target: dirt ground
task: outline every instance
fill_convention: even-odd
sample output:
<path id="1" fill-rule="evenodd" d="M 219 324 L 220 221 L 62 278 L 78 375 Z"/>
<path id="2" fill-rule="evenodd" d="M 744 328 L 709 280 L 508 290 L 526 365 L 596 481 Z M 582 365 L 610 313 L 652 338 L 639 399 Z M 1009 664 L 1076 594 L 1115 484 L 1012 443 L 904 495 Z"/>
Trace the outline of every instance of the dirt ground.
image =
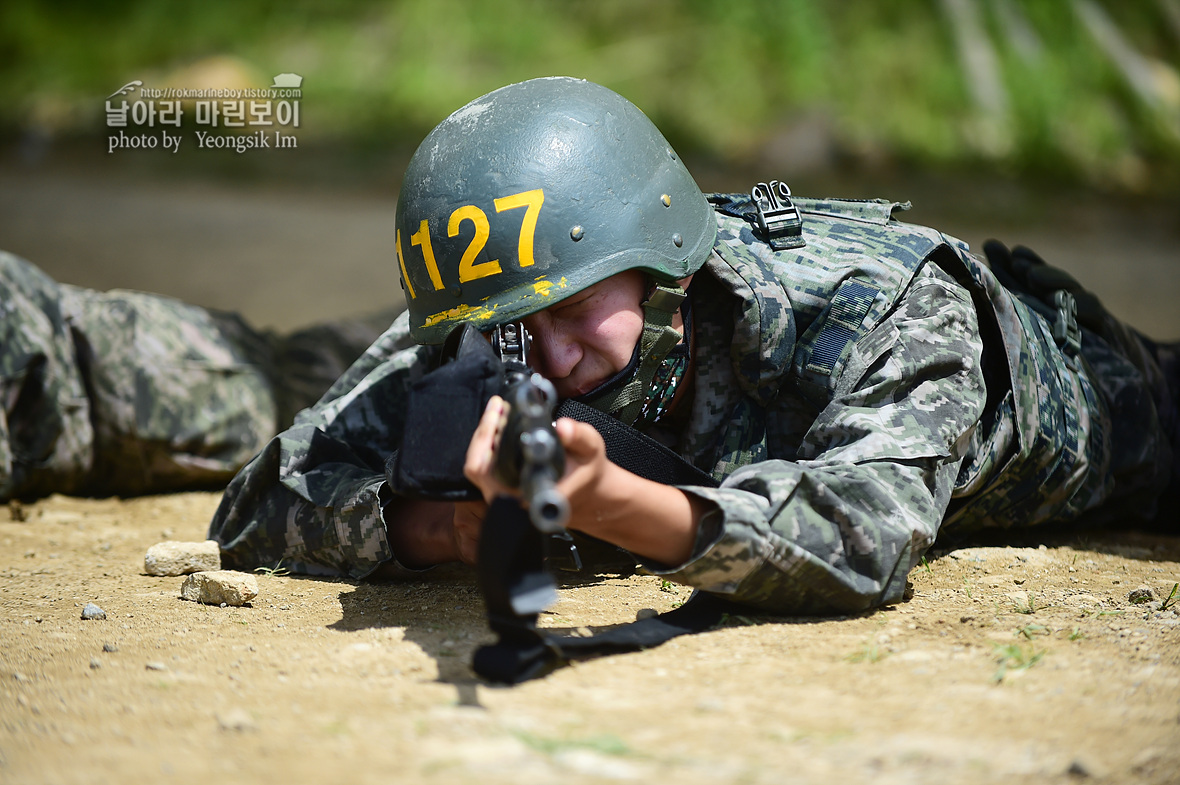
<path id="1" fill-rule="evenodd" d="M 51 499 L 0 513 L 0 776 L 5 783 L 195 782 L 438 782 L 523 783 L 623 781 L 710 783 L 855 782 L 910 783 L 1179 782 L 1180 767 L 1180 596 L 1170 595 L 1180 578 L 1180 538 L 1106 532 L 1028 547 L 974 547 L 936 553 L 912 575 L 912 599 L 868 615 L 835 619 L 780 619 L 758 615 L 732 617 L 718 629 L 677 639 L 653 650 L 583 662 L 515 688 L 489 687 L 468 668 L 474 647 L 490 639 L 472 574 L 461 568 L 442 570 L 419 583 L 371 583 L 260 575 L 261 594 L 245 607 L 205 606 L 178 598 L 182 578 L 148 577 L 142 568 L 146 548 L 164 539 L 201 540 L 218 495 L 186 494 L 126 500 Z M 567 586 L 542 624 L 564 630 L 631 621 L 642 609 L 670 610 L 688 591 L 640 574 Z M 87 602 L 101 606 L 107 619 L 81 620 Z M 1143 586 L 1152 596 L 1140 604 L 1128 598 Z"/>
<path id="2" fill-rule="evenodd" d="M 912 575 L 913 599 L 870 615 L 838 619 L 731 618 L 722 627 L 644 652 L 583 662 L 518 688 L 493 688 L 478 681 L 468 667 L 474 647 L 489 639 L 473 577 L 461 569 L 438 570 L 422 582 L 377 584 L 261 575 L 261 594 L 246 608 L 204 606 L 178 599 L 182 579 L 145 576 L 143 553 L 161 539 L 202 540 L 218 494 L 187 494 L 126 500 L 53 498 L 0 512 L 0 783 L 279 782 L 524 783 L 626 781 L 693 783 L 871 782 L 928 783 L 1180 783 L 1180 595 L 1180 538 L 1104 532 L 1014 546 L 938 551 Z M 31 258 L 60 280 L 98 288 L 133 287 L 243 312 L 254 323 L 283 329 L 383 307 L 396 287 L 389 246 L 397 171 L 380 170 L 360 189 L 330 183 L 227 186 L 210 179 L 138 177 L 129 160 L 0 165 L 0 247 Z M 920 183 L 880 190 L 795 187 L 796 192 L 913 197 L 911 220 L 938 226 L 975 244 L 990 235 L 1036 247 L 1103 294 L 1111 308 L 1161 338 L 1180 338 L 1176 206 L 1170 202 L 1126 207 L 1104 197 L 1064 194 L 1049 203 L 1023 188 L 993 182 L 949 192 Z M 677 605 L 688 593 L 648 575 L 569 585 L 543 623 L 556 628 L 603 627 Z M 79 618 L 88 601 L 106 610 L 105 621 Z M 705 173 L 705 189 L 738 186 Z M 1152 596 L 1140 604 L 1129 597 L 1143 586 Z"/>

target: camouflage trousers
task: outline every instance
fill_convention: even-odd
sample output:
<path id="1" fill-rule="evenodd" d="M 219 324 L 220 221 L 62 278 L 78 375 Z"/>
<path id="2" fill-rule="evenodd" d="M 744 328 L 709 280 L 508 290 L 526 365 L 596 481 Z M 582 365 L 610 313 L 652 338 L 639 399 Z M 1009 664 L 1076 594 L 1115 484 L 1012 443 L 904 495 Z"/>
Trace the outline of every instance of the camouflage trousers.
<path id="1" fill-rule="evenodd" d="M 1104 314 L 1096 330 L 1082 329 L 1081 354 L 1109 412 L 1110 432 L 1110 463 L 1108 474 L 1114 483 L 1113 491 L 1095 517 L 1098 522 L 1121 519 L 1135 511 L 1142 511 L 1140 517 L 1157 522 L 1174 532 L 1180 519 L 1180 343 L 1158 343 L 1146 337 L 1108 314 Z"/>
<path id="2" fill-rule="evenodd" d="M 393 314 L 315 327 L 284 337 L 252 328 L 236 315 L 204 309 L 162 296 L 124 290 L 98 292 L 58 283 L 28 262 L 0 251 L 0 499 L 33 498 L 56 492 L 80 495 L 126 495 L 223 486 L 300 409 L 312 404 L 392 320 Z"/>

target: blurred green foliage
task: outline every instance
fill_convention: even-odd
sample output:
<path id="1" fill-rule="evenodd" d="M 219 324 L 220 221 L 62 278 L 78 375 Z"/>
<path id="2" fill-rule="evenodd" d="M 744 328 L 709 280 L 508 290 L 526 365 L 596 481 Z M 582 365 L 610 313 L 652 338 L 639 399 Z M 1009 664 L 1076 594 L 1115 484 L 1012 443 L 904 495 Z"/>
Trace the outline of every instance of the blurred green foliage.
<path id="1" fill-rule="evenodd" d="M 742 165 L 770 159 L 787 166 L 898 165 L 930 168 L 986 165 L 1016 175 L 1041 175 L 1143 191 L 1180 184 L 1180 0 L 850 0 L 822 3 L 811 0 L 667 0 L 548 0 L 336 2 L 191 0 L 69 1 L 6 0 L 0 8 L 0 128 L 10 133 L 78 134 L 103 132 L 103 99 L 132 78 L 157 85 L 213 57 L 229 57 L 265 87 L 276 72 L 296 72 L 304 77 L 302 137 L 354 144 L 412 146 L 441 118 L 472 98 L 509 82 L 553 73 L 584 77 L 614 88 L 641 106 L 683 152 Z"/>

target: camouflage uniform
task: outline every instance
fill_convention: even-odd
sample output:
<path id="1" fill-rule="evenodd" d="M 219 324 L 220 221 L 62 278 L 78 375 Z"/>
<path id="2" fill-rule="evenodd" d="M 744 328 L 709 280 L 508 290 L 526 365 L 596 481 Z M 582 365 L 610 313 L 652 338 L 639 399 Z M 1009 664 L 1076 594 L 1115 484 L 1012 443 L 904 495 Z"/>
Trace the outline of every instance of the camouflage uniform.
<path id="1" fill-rule="evenodd" d="M 894 221 L 891 203 L 800 200 L 805 248 L 775 252 L 755 237 L 745 221 L 720 214 L 715 253 L 693 280 L 693 400 L 654 432 L 695 465 L 712 473 L 721 487 L 683 489 L 709 502 L 692 559 L 680 566 L 645 564 L 648 570 L 728 598 L 784 613 L 852 612 L 901 599 L 906 576 L 940 532 L 1075 519 L 1126 493 L 1148 508 L 1174 470 L 1164 428 L 1175 431 L 1174 395 L 1160 377 L 1157 359 L 1124 329 L 1120 334 L 1134 346 L 1111 346 L 1112 335 L 1084 334 L 1081 354 L 1062 351 L 1050 334 L 1051 324 L 1006 290 L 964 245 L 935 231 Z M 312 408 L 303 412 L 233 480 L 209 529 L 230 563 L 244 567 L 277 562 L 307 573 L 365 576 L 384 563 L 394 563 L 381 510 L 393 497 L 384 475 L 385 460 L 400 442 L 408 388 L 435 364 L 438 348 L 413 345 L 401 317 Z"/>
<path id="2" fill-rule="evenodd" d="M 359 322 L 313 328 L 285 338 L 253 330 L 235 315 L 207 310 L 166 297 L 130 291 L 98 292 L 56 282 L 28 262 L 0 251 L 0 500 L 37 497 L 50 493 L 121 495 L 223 486 L 298 409 L 311 405 L 380 331 Z"/>

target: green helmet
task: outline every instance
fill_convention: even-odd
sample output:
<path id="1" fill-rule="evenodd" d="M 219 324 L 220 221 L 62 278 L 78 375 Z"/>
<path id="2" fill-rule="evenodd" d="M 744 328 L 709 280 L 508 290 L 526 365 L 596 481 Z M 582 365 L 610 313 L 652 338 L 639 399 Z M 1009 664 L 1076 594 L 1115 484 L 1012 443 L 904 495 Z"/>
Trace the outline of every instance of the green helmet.
<path id="1" fill-rule="evenodd" d="M 581 80 L 556 76 L 510 85 L 476 99 L 440 123 L 422 142 L 407 167 L 397 207 L 396 240 L 400 277 L 408 301 L 411 335 L 420 344 L 440 344 L 459 323 L 469 322 L 481 330 L 518 320 L 621 271 L 640 268 L 662 283 L 670 283 L 694 273 L 710 254 L 716 230 L 712 208 L 661 133 L 637 107 L 607 88 Z"/>

